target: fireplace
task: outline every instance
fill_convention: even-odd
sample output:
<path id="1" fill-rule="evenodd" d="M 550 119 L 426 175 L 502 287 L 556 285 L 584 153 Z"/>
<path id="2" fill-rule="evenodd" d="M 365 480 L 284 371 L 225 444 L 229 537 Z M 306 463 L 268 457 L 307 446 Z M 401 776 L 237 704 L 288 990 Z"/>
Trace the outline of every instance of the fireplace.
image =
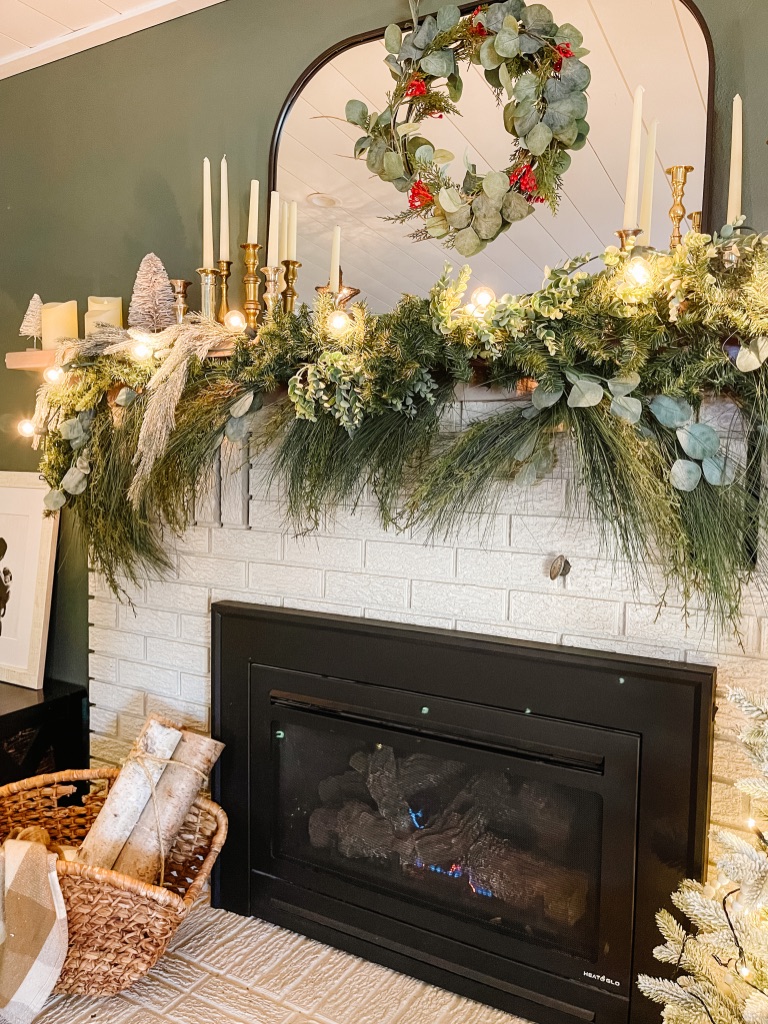
<path id="1" fill-rule="evenodd" d="M 224 908 L 260 917 L 541 1024 L 653 1020 L 659 1015 L 634 989 L 637 972 L 656 968 L 650 955 L 657 940 L 654 917 L 682 876 L 701 876 L 706 859 L 714 684 L 714 669 L 443 631 L 222 601 L 213 608 L 213 726 L 228 746 L 215 779 L 215 794 L 230 812 L 231 830 L 215 883 L 214 901 Z"/>

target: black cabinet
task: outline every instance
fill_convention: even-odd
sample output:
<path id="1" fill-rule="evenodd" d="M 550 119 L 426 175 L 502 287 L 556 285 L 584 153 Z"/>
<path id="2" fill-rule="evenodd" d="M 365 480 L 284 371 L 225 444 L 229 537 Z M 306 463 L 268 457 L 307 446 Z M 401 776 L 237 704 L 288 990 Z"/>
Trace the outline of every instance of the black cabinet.
<path id="1" fill-rule="evenodd" d="M 87 687 L 54 681 L 47 681 L 43 690 L 34 690 L 0 682 L 0 786 L 29 777 L 70 769 L 85 768 L 89 766 L 89 740 L 88 733 L 89 713 Z"/>

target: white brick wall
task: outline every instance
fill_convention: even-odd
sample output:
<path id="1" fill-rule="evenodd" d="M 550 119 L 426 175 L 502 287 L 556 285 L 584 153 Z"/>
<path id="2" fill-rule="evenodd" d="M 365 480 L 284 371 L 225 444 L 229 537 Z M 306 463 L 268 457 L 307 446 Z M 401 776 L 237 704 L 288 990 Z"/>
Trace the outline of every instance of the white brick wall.
<path id="1" fill-rule="evenodd" d="M 341 512 L 315 534 L 296 538 L 283 529 L 278 494 L 263 495 L 263 467 L 252 467 L 250 504 L 242 457 L 228 454 L 222 477 L 200 505 L 197 523 L 183 538 L 170 542 L 175 576 L 128 588 L 134 607 L 119 606 L 100 579 L 91 576 L 90 663 L 94 759 L 115 762 L 123 757 L 144 716 L 153 710 L 201 728 L 210 728 L 209 613 L 211 600 L 231 599 L 494 634 L 645 656 L 717 665 L 721 692 L 730 682 L 768 693 L 768 631 L 758 602 L 743 617 L 741 646 L 733 636 L 718 640 L 694 613 L 686 626 L 672 597 L 660 613 L 651 592 L 643 592 L 635 602 L 625 571 L 601 549 L 599 538 L 586 522 L 568 522 L 564 517 L 566 481 L 549 481 L 529 493 L 510 488 L 494 514 L 464 528 L 454 543 L 426 544 L 423 531 L 385 532 L 379 527 L 373 505 L 362 504 L 354 514 Z M 731 783 L 745 770 L 744 758 L 733 738 L 737 722 L 723 695 L 719 703 L 712 810 L 713 821 L 743 828 L 750 808 Z M 550 581 L 547 570 L 553 557 L 563 552 L 573 566 L 567 580 Z"/>

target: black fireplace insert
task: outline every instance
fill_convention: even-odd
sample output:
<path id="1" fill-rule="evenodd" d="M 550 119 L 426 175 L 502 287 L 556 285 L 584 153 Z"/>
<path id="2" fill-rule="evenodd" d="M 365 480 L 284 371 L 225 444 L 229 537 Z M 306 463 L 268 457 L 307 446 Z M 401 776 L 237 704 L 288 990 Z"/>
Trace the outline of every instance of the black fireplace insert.
<path id="1" fill-rule="evenodd" d="M 221 601 L 213 607 L 213 717 L 215 734 L 227 744 L 214 781 L 215 794 L 230 813 L 231 831 L 215 880 L 215 905 L 265 919 L 541 1024 L 642 1022 L 659 1016 L 634 988 L 637 973 L 653 967 L 654 916 L 683 876 L 701 876 L 706 854 L 715 671 L 711 668 L 443 631 Z"/>

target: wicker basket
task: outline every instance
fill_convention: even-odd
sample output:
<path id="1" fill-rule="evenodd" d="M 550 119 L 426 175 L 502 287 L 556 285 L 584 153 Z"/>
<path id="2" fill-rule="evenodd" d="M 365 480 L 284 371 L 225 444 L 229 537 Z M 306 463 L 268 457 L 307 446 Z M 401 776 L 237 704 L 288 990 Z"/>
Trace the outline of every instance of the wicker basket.
<path id="1" fill-rule="evenodd" d="M 69 950 L 55 992 L 99 996 L 115 995 L 142 977 L 160 959 L 176 929 L 200 895 L 226 838 L 227 816 L 217 804 L 198 797 L 166 861 L 164 886 L 149 885 L 114 871 L 58 860 L 57 871 L 68 914 Z M 102 806 L 119 770 L 102 768 L 91 770 L 75 770 L 40 776 L 0 787 L 0 843 L 15 827 L 42 826 L 54 842 L 64 846 L 79 846 Z"/>

